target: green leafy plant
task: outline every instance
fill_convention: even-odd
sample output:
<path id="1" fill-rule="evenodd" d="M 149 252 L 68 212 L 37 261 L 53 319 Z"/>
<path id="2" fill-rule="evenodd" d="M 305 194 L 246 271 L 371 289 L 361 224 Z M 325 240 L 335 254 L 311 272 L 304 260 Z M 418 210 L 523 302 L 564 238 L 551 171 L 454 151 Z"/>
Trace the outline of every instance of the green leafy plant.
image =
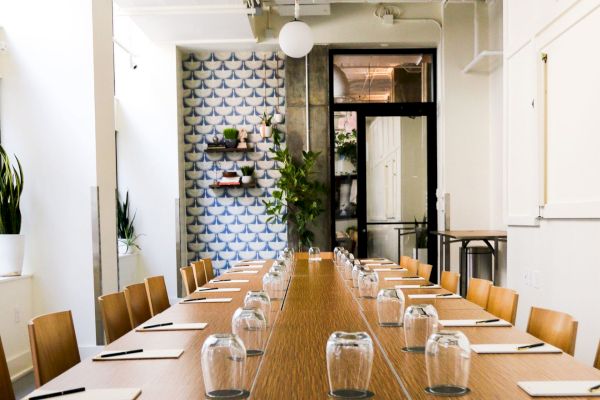
<path id="1" fill-rule="evenodd" d="M 140 235 L 135 233 L 134 223 L 136 216 L 136 212 L 131 219 L 130 212 L 129 194 L 127 191 L 124 203 L 117 199 L 117 232 L 119 241 L 125 245 L 127 251 L 131 248 L 141 249 L 137 242 Z"/>
<path id="2" fill-rule="evenodd" d="M 21 221 L 20 200 L 24 184 L 22 168 L 19 159 L 15 156 L 18 168 L 11 166 L 10 159 L 2 146 L 0 144 L 0 234 L 19 234 L 21 229 Z"/>
<path id="3" fill-rule="evenodd" d="M 273 115 L 267 116 L 266 112 L 267 111 L 263 112 L 263 116 L 261 118 L 261 123 L 265 125 L 266 126 L 271 126 L 272 120 Z"/>
<path id="4" fill-rule="evenodd" d="M 357 164 L 357 132 L 354 128 L 351 132 L 338 132 L 335 137 L 335 149 L 338 155 L 342 158 L 347 158 L 356 168 Z"/>
<path id="5" fill-rule="evenodd" d="M 252 176 L 254 172 L 254 167 L 248 166 L 242 166 L 240 169 L 242 173 L 243 176 Z"/>
<path id="6" fill-rule="evenodd" d="M 428 248 L 428 238 L 427 219 L 424 215 L 423 220 L 420 224 L 415 217 L 415 221 L 416 243 L 416 248 Z"/>
<path id="7" fill-rule="evenodd" d="M 293 225 L 290 229 L 293 235 L 297 235 L 300 245 L 306 247 L 311 246 L 314 239 L 314 233 L 309 228 L 309 224 L 317 218 L 324 210 L 322 196 L 325 191 L 324 185 L 313 178 L 315 163 L 320 154 L 319 152 L 303 151 L 301 160 L 294 159 L 286 146 L 282 146 L 280 132 L 274 128 L 273 135 L 274 147 L 269 150 L 275 154 L 274 160 L 278 162 L 281 176 L 277 183 L 277 189 L 272 192 L 273 199 L 268 201 L 262 200 L 266 207 L 266 211 L 269 216 L 268 222 L 279 220 L 285 223 L 289 221 Z"/>
<path id="8" fill-rule="evenodd" d="M 230 140 L 237 140 L 238 138 L 238 130 L 234 128 L 225 128 L 223 132 L 224 138 Z"/>

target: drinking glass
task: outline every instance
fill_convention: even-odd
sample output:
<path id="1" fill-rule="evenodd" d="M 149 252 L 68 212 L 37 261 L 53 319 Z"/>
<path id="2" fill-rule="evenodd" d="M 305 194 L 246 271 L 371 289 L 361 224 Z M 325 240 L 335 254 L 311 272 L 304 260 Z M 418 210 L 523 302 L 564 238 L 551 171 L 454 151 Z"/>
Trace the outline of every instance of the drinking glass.
<path id="1" fill-rule="evenodd" d="M 352 261 L 350 259 L 346 259 L 346 261 L 345 261 L 342 273 L 343 273 L 343 278 L 347 280 L 351 280 L 352 278 L 352 269 L 354 265 Z"/>
<path id="2" fill-rule="evenodd" d="M 263 286 L 263 290 L 267 292 L 271 300 L 278 300 L 283 298 L 284 286 L 284 280 L 282 274 L 278 272 L 272 271 L 268 271 L 263 277 L 262 282 Z"/>
<path id="3" fill-rule="evenodd" d="M 393 327 L 402 326 L 402 321 L 404 313 L 405 300 L 403 291 L 392 288 L 380 289 L 377 298 L 377 311 L 379 324 L 382 326 L 388 326 Z"/>
<path id="4" fill-rule="evenodd" d="M 271 303 L 270 298 L 266 291 L 261 290 L 259 291 L 248 291 L 245 296 L 244 301 L 244 307 L 253 308 L 258 308 L 262 310 L 267 326 L 269 326 L 270 315 L 271 311 Z"/>
<path id="5" fill-rule="evenodd" d="M 373 271 L 364 269 L 359 272 L 358 279 L 359 296 L 365 298 L 376 298 L 379 287 L 379 281 L 377 273 Z"/>
<path id="6" fill-rule="evenodd" d="M 309 250 L 308 255 L 309 253 L 309 262 L 316 262 L 321 261 L 321 258 L 320 251 L 319 247 L 310 247 Z"/>
<path id="7" fill-rule="evenodd" d="M 266 336 L 267 323 L 263 311 L 259 308 L 252 308 L 245 307 L 239 308 L 234 312 L 232 319 L 232 332 L 240 338 L 244 344 L 247 356 L 255 356 L 264 354 L 264 343 Z"/>
<path id="8" fill-rule="evenodd" d="M 243 343 L 237 335 L 229 333 L 212 334 L 204 341 L 201 352 L 201 362 L 205 391 L 205 396 L 209 399 L 214 399 L 235 398 L 240 397 L 247 393 L 247 389 L 244 386 L 246 355 L 246 349 Z"/>
<path id="9" fill-rule="evenodd" d="M 281 274 L 284 282 L 284 286 L 287 283 L 288 279 L 288 274 L 285 268 L 286 267 L 276 263 L 270 267 L 269 272 L 277 272 Z"/>
<path id="10" fill-rule="evenodd" d="M 364 269 L 362 265 L 359 263 L 355 263 L 352 269 L 352 281 L 353 287 L 358 288 L 358 278 L 360 271 L 362 271 Z"/>
<path id="11" fill-rule="evenodd" d="M 469 340 L 461 331 L 441 331 L 431 335 L 427 341 L 425 353 L 428 384 L 426 391 L 432 394 L 446 396 L 458 396 L 463 395 L 469 392 L 468 385 L 471 353 Z"/>
<path id="12" fill-rule="evenodd" d="M 369 383 L 374 355 L 373 342 L 368 333 L 362 332 L 350 333 L 338 331 L 333 333 L 328 339 L 326 349 L 327 368 L 330 392 L 330 396 L 337 398 L 351 399 L 354 398 L 366 398 L 373 394 L 368 391 Z"/>
<path id="13" fill-rule="evenodd" d="M 430 304 L 421 304 L 419 305 L 412 305 L 407 308 L 404 315 L 404 329 L 406 346 L 403 350 L 410 352 L 424 352 L 426 343 L 431 334 L 437 332 L 438 316 L 436 309 Z"/>

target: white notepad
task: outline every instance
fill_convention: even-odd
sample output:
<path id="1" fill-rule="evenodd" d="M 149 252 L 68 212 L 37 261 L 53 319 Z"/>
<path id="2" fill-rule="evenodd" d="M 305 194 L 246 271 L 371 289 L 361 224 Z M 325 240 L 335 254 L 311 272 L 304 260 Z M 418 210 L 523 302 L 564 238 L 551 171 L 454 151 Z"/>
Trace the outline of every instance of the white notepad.
<path id="1" fill-rule="evenodd" d="M 265 260 L 241 260 L 235 265 L 252 264 L 264 264 Z"/>
<path id="2" fill-rule="evenodd" d="M 382 258 L 370 258 L 368 259 L 360 259 L 359 261 L 362 263 L 394 263 L 391 260 Z"/>
<path id="3" fill-rule="evenodd" d="M 116 389 L 90 389 L 83 392 L 76 393 L 65 396 L 54 397 L 51 399 L 87 400 L 133 400 L 139 397 L 141 390 L 136 388 L 120 388 Z M 56 390 L 38 389 L 26 396 L 23 400 L 29 399 L 30 397 L 47 394 L 70 389 L 70 388 Z"/>
<path id="4" fill-rule="evenodd" d="M 600 384 L 600 380 L 594 381 L 525 381 L 517 382 L 518 386 L 531 396 L 536 397 L 600 397 L 600 391 L 590 392 L 590 388 Z"/>
<path id="5" fill-rule="evenodd" d="M 229 292 L 238 292 L 242 289 L 238 288 L 199 288 L 195 290 L 197 291 L 195 292 L 200 293 L 206 292 L 210 293 Z"/>
<path id="6" fill-rule="evenodd" d="M 458 320 L 438 320 L 444 327 L 511 327 L 512 325 L 508 321 L 502 320 L 493 322 L 483 323 L 477 323 L 477 321 L 482 321 L 486 319 L 478 319 L 480 320 L 472 319 L 462 319 Z"/>
<path id="7" fill-rule="evenodd" d="M 453 294 L 449 296 L 440 296 L 437 294 L 412 294 L 407 296 L 411 299 L 458 299 L 463 298 L 459 295 L 455 294 Z"/>
<path id="8" fill-rule="evenodd" d="M 161 359 L 176 359 L 180 357 L 183 352 L 183 349 L 159 349 L 157 350 L 145 350 L 142 352 L 129 354 L 125 354 L 120 356 L 102 358 L 101 355 L 105 354 L 109 354 L 119 352 L 119 350 L 104 351 L 99 354 L 92 359 L 95 361 L 106 361 L 129 360 Z"/>
<path id="9" fill-rule="evenodd" d="M 419 277 L 418 278 L 412 277 L 407 277 L 409 278 L 403 277 L 385 277 L 384 280 L 389 281 L 394 281 L 413 280 L 424 280 L 423 278 Z"/>
<path id="10" fill-rule="evenodd" d="M 399 268 L 395 267 L 397 268 L 374 268 L 373 271 L 378 272 L 405 272 L 408 270 L 403 268 Z"/>
<path id="11" fill-rule="evenodd" d="M 242 265 L 238 266 L 235 266 L 230 269 L 231 270 L 235 271 L 236 270 L 256 269 L 261 269 L 264 267 L 261 265 Z"/>
<path id="12" fill-rule="evenodd" d="M 243 269 L 245 270 L 231 270 L 227 272 L 224 273 L 226 274 L 256 274 L 259 272 L 255 270 L 247 270 Z"/>
<path id="13" fill-rule="evenodd" d="M 213 279 L 208 282 L 210 283 L 215 283 L 213 284 L 222 283 L 248 283 L 249 281 L 250 280 L 240 279 L 231 279 L 223 280 L 217 279 Z"/>
<path id="14" fill-rule="evenodd" d="M 525 345 L 532 344 L 533 343 L 521 343 L 517 344 L 485 344 L 471 345 L 472 350 L 479 354 L 521 354 L 544 353 L 562 353 L 561 350 L 549 344 L 545 344 L 544 346 L 520 350 L 517 349 L 517 347 Z"/>
<path id="15" fill-rule="evenodd" d="M 427 286 L 419 285 L 412 285 L 408 284 L 410 285 L 396 285 L 395 288 L 402 289 L 440 289 L 441 287 L 442 286 L 436 285 Z"/>
<path id="16" fill-rule="evenodd" d="M 208 303 L 227 303 L 232 301 L 232 298 L 208 298 L 206 299 L 190 301 L 181 301 L 180 304 L 187 304 Z"/>
<path id="17" fill-rule="evenodd" d="M 401 267 L 397 264 L 393 263 L 379 262 L 381 263 L 363 263 L 364 266 L 369 267 L 377 267 L 392 268 L 392 267 L 396 268 L 400 268 Z"/>
<path id="18" fill-rule="evenodd" d="M 144 332 L 165 331 L 169 331 L 192 330 L 204 330 L 208 323 L 175 323 L 171 325 L 157 327 L 146 329 L 142 326 L 137 327 L 136 330 L 138 332 Z M 155 325 L 149 323 L 148 326 Z"/>

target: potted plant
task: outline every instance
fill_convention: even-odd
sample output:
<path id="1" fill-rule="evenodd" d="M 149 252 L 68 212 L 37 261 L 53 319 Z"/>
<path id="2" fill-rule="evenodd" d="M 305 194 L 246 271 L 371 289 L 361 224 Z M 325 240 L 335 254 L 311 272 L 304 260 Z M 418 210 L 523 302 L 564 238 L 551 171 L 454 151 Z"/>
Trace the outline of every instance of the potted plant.
<path id="1" fill-rule="evenodd" d="M 266 112 L 266 110 L 261 118 L 261 124 L 260 131 L 261 137 L 266 138 L 271 137 L 272 133 L 272 116 L 267 116 Z"/>
<path id="2" fill-rule="evenodd" d="M 315 173 L 313 169 L 319 154 L 311 151 L 303 152 L 300 160 L 294 159 L 290 153 L 288 147 L 282 148 L 279 132 L 276 128 L 273 132 L 274 147 L 269 150 L 275 154 L 274 160 L 278 162 L 281 175 L 277 183 L 277 189 L 273 191 L 271 201 L 262 200 L 266 207 L 266 212 L 269 216 L 268 222 L 279 220 L 290 223 L 287 231 L 292 235 L 292 246 L 299 250 L 311 246 L 314 239 L 314 234 L 309 228 L 309 224 L 319 216 L 324 210 L 322 196 L 326 189 L 323 184 L 312 178 Z"/>
<path id="3" fill-rule="evenodd" d="M 17 276 L 22 274 L 25 238 L 20 234 L 21 226 L 20 200 L 24 185 L 22 168 L 19 160 L 16 156 L 17 168 L 11 164 L 7 154 L 0 144 L 0 276 Z"/>
<path id="4" fill-rule="evenodd" d="M 228 148 L 233 148 L 237 147 L 238 141 L 238 130 L 234 128 L 226 128 L 223 132 L 225 147 Z"/>
<path id="5" fill-rule="evenodd" d="M 424 216 L 423 221 L 419 223 L 415 217 L 415 224 L 416 242 L 415 249 L 413 249 L 413 258 L 418 260 L 423 263 L 427 263 L 428 259 L 427 253 L 428 249 L 428 233 L 426 216 Z"/>
<path id="6" fill-rule="evenodd" d="M 242 176 L 241 180 L 242 184 L 249 184 L 252 182 L 254 170 L 254 167 L 248 166 L 242 166 L 241 169 Z"/>
<path id="7" fill-rule="evenodd" d="M 344 171 L 347 175 L 356 172 L 357 162 L 357 132 L 354 128 L 351 132 L 343 131 L 336 133 L 335 138 L 335 151 L 339 164 L 335 169 L 339 171 Z"/>
<path id="8" fill-rule="evenodd" d="M 134 222 L 136 216 L 135 212 L 133 218 L 130 218 L 130 211 L 129 194 L 127 191 L 125 202 L 122 203 L 118 198 L 117 203 L 117 223 L 118 245 L 118 252 L 122 255 L 135 253 L 136 250 L 141 250 L 140 246 L 136 243 L 140 235 L 135 233 Z"/>

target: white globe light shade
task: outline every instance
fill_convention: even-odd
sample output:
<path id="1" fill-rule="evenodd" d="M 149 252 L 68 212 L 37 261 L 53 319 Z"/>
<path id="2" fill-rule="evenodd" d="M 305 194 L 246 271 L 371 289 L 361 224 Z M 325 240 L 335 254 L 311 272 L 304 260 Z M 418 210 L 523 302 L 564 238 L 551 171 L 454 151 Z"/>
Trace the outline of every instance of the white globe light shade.
<path id="1" fill-rule="evenodd" d="M 307 24 L 301 21 L 295 20 L 284 25 L 280 31 L 279 36 L 279 43 L 282 50 L 286 55 L 295 58 L 300 58 L 306 56 L 312 48 L 314 43 L 311 29 Z"/>

